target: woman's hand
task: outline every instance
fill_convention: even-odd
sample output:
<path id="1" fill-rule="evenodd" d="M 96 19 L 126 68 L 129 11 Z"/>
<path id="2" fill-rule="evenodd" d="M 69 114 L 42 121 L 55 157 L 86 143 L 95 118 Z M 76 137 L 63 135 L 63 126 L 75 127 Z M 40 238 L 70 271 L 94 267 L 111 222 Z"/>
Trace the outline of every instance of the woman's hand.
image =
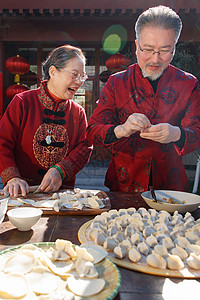
<path id="1" fill-rule="evenodd" d="M 16 177 L 9 180 L 4 188 L 5 191 L 9 192 L 11 196 L 17 197 L 20 192 L 22 196 L 26 196 L 26 195 L 29 191 L 29 187 L 28 183 L 24 180 L 20 178 Z"/>
<path id="2" fill-rule="evenodd" d="M 142 132 L 142 131 L 151 126 L 151 124 L 149 120 L 144 114 L 138 113 L 134 113 L 132 114 L 131 114 L 123 125 L 117 125 L 119 126 L 115 127 L 114 132 L 117 138 L 128 137 L 138 131 Z"/>
<path id="3" fill-rule="evenodd" d="M 43 178 L 43 179 L 40 185 L 40 191 L 43 192 L 54 192 L 58 190 L 61 186 L 62 184 L 62 180 L 61 176 L 59 172 L 56 168 L 50 168 L 47 172 Z"/>
<path id="4" fill-rule="evenodd" d="M 170 125 L 171 124 L 165 123 L 159 123 L 161 124 L 153 125 L 149 128 L 145 129 L 144 131 L 140 133 L 140 136 L 143 138 L 148 139 L 161 143 L 165 144 L 166 143 L 175 142 L 179 140 L 181 136 L 181 131 L 179 127 Z"/>

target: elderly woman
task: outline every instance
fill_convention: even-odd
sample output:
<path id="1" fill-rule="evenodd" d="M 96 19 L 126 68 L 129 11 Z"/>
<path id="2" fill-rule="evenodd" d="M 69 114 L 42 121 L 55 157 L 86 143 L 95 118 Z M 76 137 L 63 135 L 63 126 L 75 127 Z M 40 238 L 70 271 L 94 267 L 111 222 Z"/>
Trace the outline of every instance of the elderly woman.
<path id="1" fill-rule="evenodd" d="M 91 153 L 92 147 L 86 139 L 86 132 L 87 122 L 84 109 L 71 99 L 87 78 L 85 71 L 85 57 L 80 49 L 69 45 L 64 45 L 52 51 L 43 66 L 44 76 L 44 80 L 39 88 L 34 90 L 30 90 L 16 95 L 7 108 L 0 122 L 0 175 L 4 185 L 4 189 L 10 192 L 10 194 L 16 197 L 20 191 L 24 197 L 29 191 L 29 185 L 40 184 L 40 191 L 46 192 L 57 191 L 61 186 L 67 188 L 74 188 L 75 176 L 87 163 Z"/>

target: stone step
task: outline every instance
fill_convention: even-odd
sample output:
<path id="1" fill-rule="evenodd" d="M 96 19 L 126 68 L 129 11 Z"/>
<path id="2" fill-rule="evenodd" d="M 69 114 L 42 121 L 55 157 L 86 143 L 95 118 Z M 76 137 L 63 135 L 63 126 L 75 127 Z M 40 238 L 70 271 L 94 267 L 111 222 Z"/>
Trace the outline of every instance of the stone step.
<path id="1" fill-rule="evenodd" d="M 86 190 L 97 190 L 106 191 L 104 192 L 109 191 L 109 189 L 103 185 L 79 185 L 81 184 L 77 185 L 75 183 L 75 188 L 78 188 Z"/>
<path id="2" fill-rule="evenodd" d="M 102 175 L 101 177 L 99 176 L 100 177 L 92 176 L 90 176 L 85 177 L 76 177 L 76 184 L 93 185 L 104 185 L 104 179 L 105 179 Z"/>
<path id="3" fill-rule="evenodd" d="M 76 176 L 79 177 L 94 177 L 92 176 L 99 177 L 105 177 L 107 171 L 106 167 L 105 169 L 96 168 L 96 169 L 85 168 L 83 169 L 78 173 L 77 174 Z"/>

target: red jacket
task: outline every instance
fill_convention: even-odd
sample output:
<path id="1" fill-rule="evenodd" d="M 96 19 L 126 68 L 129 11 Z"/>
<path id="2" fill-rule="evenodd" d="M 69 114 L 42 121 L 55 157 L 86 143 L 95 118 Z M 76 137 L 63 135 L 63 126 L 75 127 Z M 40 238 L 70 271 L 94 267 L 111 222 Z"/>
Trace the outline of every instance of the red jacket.
<path id="1" fill-rule="evenodd" d="M 92 148 L 86 137 L 86 132 L 87 122 L 85 112 L 83 108 L 71 100 L 67 100 L 56 101 L 51 98 L 46 88 L 44 81 L 40 88 L 24 92 L 16 95 L 9 105 L 0 122 L 0 175 L 4 184 L 10 179 L 16 176 L 24 178 L 31 185 L 40 184 L 45 172 L 53 165 L 59 163 L 67 177 L 63 182 L 66 187 L 73 188 L 76 174 L 80 171 L 88 161 Z M 46 138 L 50 136 L 50 141 Z"/>
<path id="2" fill-rule="evenodd" d="M 96 108 L 93 114 L 89 120 L 88 135 L 90 142 L 103 147 L 112 147 L 112 158 L 106 176 L 105 185 L 115 191 L 143 191 L 148 190 L 150 171 L 152 172 L 153 185 L 155 189 L 188 190 L 188 183 L 181 156 L 185 155 L 193 151 L 200 146 L 200 97 L 197 79 L 192 75 L 184 72 L 170 65 L 163 73 L 158 84 L 156 94 L 154 92 L 152 87 L 147 78 L 143 77 L 138 63 L 130 66 L 127 70 L 115 74 L 110 77 L 102 92 Z M 132 135 L 128 138 L 123 138 L 109 145 L 105 145 L 104 141 L 109 128 L 115 125 L 123 124 L 132 113 L 141 113 L 146 115 L 152 124 L 165 123 L 182 127 L 185 132 L 185 143 L 182 149 L 178 148 L 174 143 L 163 144 L 149 140 L 141 138 L 138 132 Z"/>

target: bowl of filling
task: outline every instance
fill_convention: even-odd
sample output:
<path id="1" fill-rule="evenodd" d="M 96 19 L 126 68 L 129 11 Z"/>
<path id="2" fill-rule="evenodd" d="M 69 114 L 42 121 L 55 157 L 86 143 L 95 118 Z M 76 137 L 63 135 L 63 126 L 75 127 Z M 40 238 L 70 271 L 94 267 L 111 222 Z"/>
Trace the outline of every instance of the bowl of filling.
<path id="1" fill-rule="evenodd" d="M 175 211 L 177 211 L 181 213 L 191 212 L 198 208 L 199 205 L 200 207 L 200 197 L 199 195 L 186 192 L 177 191 L 169 190 L 155 190 L 155 194 L 156 196 L 157 202 L 154 200 L 152 196 L 150 191 L 143 192 L 141 195 L 144 200 L 150 207 L 155 209 L 159 211 L 164 210 L 168 211 L 168 212 L 172 213 Z"/>
<path id="2" fill-rule="evenodd" d="M 1 189 L 0 190 L 0 224 L 1 224 L 5 216 L 7 210 L 8 202 L 10 195 L 9 193 Z"/>
<path id="3" fill-rule="evenodd" d="M 20 208 L 15 208 L 8 211 L 7 214 L 10 222 L 20 231 L 27 231 L 31 229 L 33 225 L 35 225 L 38 221 L 40 218 L 43 212 L 41 209 L 32 207 L 18 207 Z"/>

